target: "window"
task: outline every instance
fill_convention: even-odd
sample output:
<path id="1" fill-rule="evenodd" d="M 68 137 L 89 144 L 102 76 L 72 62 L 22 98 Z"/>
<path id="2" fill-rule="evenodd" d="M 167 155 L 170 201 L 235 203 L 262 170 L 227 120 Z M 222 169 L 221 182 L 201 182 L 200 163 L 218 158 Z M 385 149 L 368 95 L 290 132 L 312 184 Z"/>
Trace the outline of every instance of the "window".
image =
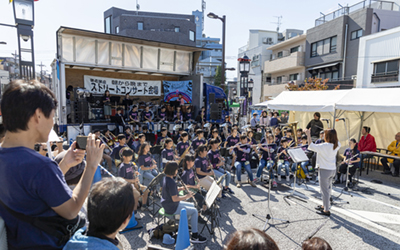
<path id="1" fill-rule="evenodd" d="M 111 32 L 111 16 L 109 16 L 105 18 L 105 33 L 110 34 Z"/>
<path id="2" fill-rule="evenodd" d="M 143 30 L 143 26 L 144 28 L 143 23 L 144 22 L 138 22 L 137 25 L 137 29 L 139 30 Z"/>
<path id="3" fill-rule="evenodd" d="M 283 57 L 283 52 L 282 51 L 277 53 L 277 58 L 279 58 Z"/>
<path id="4" fill-rule="evenodd" d="M 399 60 L 391 60 L 393 61 L 389 61 L 377 63 L 374 64 L 374 73 L 372 76 L 371 81 L 372 83 L 377 82 L 386 82 L 397 81 L 400 79 L 398 78 L 399 72 Z"/>
<path id="5" fill-rule="evenodd" d="M 299 47 L 301 46 L 298 46 L 290 49 L 290 53 L 293 53 L 299 51 Z"/>
<path id="6" fill-rule="evenodd" d="M 278 85 L 280 83 L 282 83 L 282 76 L 278 76 L 280 77 L 277 77 L 277 81 Z"/>
<path id="7" fill-rule="evenodd" d="M 289 79 L 291 81 L 299 80 L 298 79 L 298 74 L 290 74 Z"/>
<path id="8" fill-rule="evenodd" d="M 119 26 L 116 26 L 115 29 L 115 33 L 118 34 L 119 32 Z"/>
<path id="9" fill-rule="evenodd" d="M 351 40 L 353 40 L 357 39 L 363 35 L 363 31 L 364 30 L 361 29 L 351 32 Z"/>
<path id="10" fill-rule="evenodd" d="M 179 27 L 175 27 L 175 32 L 178 32 L 176 33 L 180 32 L 180 28 Z"/>
<path id="11" fill-rule="evenodd" d="M 191 41 L 195 41 L 195 32 L 191 30 L 189 30 L 189 38 Z"/>
<path id="12" fill-rule="evenodd" d="M 321 56 L 322 55 L 331 53 L 336 52 L 337 39 L 336 35 L 335 37 L 328 38 L 311 44 L 311 57 Z"/>

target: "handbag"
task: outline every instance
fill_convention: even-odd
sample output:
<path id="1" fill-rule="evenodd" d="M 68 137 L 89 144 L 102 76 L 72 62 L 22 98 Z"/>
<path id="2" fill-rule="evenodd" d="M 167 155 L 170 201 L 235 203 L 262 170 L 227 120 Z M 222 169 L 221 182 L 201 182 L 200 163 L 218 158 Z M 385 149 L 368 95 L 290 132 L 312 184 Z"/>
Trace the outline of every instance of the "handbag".
<path id="1" fill-rule="evenodd" d="M 46 217 L 34 217 L 23 214 L 15 211 L 11 209 L 7 206 L 0 200 L 0 204 L 12 215 L 16 218 L 32 225 L 43 231 L 49 235 L 56 237 L 58 240 L 57 245 L 61 246 L 65 245 L 75 232 L 84 226 L 86 221 L 78 215 L 77 217 L 71 220 L 68 220 L 58 215 L 54 216 Z"/>

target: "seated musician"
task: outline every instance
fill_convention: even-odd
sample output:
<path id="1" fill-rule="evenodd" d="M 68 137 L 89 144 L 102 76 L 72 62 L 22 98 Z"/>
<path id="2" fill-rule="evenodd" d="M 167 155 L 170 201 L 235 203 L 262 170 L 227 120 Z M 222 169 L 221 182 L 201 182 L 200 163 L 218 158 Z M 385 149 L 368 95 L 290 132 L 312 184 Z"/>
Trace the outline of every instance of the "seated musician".
<path id="1" fill-rule="evenodd" d="M 184 152 L 190 147 L 190 145 L 188 141 L 188 134 L 187 132 L 183 132 L 180 137 L 180 139 L 178 143 L 177 142 L 176 150 L 176 154 L 177 156 L 181 157 Z"/>
<path id="2" fill-rule="evenodd" d="M 342 182 L 340 180 L 341 174 L 342 174 L 346 175 L 348 167 L 349 167 L 349 171 L 348 180 L 349 180 L 348 187 L 351 188 L 353 187 L 352 177 L 353 177 L 356 171 L 360 166 L 360 152 L 358 149 L 357 143 L 355 139 L 351 137 L 349 144 L 350 147 L 346 149 L 344 153 L 344 157 L 343 161 L 340 166 L 334 184 L 338 184 Z"/>
<path id="3" fill-rule="evenodd" d="M 206 110 L 204 106 L 203 106 L 199 112 L 197 118 L 196 116 L 196 121 L 198 121 L 198 123 L 202 123 L 202 124 L 206 123 Z"/>
<path id="4" fill-rule="evenodd" d="M 360 152 L 366 151 L 375 152 L 376 152 L 376 144 L 375 139 L 370 133 L 370 127 L 364 126 L 361 132 L 362 136 L 358 144 L 358 148 Z M 368 158 L 372 158 L 375 156 L 371 155 L 367 155 L 363 154 L 361 156 L 361 168 L 363 164 L 363 160 Z"/>
<path id="5" fill-rule="evenodd" d="M 219 149 L 218 148 L 220 144 L 217 139 L 211 139 L 211 140 L 208 145 L 212 148 L 208 151 L 207 155 L 212 166 L 216 177 L 219 178 L 225 174 L 226 174 L 225 179 L 224 177 L 225 182 L 225 186 L 223 188 L 223 192 L 228 192 L 232 194 L 234 194 L 234 192 L 229 188 L 229 184 L 231 180 L 231 173 L 225 170 L 224 168 L 225 162 L 220 155 Z"/>
<path id="6" fill-rule="evenodd" d="M 132 214 L 134 206 L 133 193 L 132 186 L 121 178 L 105 178 L 102 180 L 94 184 L 87 200 L 87 210 L 89 225 L 88 230 L 85 234 L 85 229 L 79 229 L 67 243 L 63 249 L 65 250 L 88 249 L 99 249 L 118 250 L 124 248 L 118 238 L 119 232 L 124 229 L 129 224 Z M 119 207 L 110 206 L 110 204 L 119 204 Z M 45 249 L 43 248 L 35 248 L 38 249 Z"/>
<path id="7" fill-rule="evenodd" d="M 235 151 L 236 159 L 234 165 L 236 169 L 236 173 L 238 184 L 237 182 L 237 187 L 240 188 L 241 186 L 241 171 L 242 167 L 244 167 L 249 177 L 251 186 L 256 187 L 255 183 L 252 181 L 254 180 L 252 171 L 250 167 L 250 153 L 251 149 L 249 145 L 247 143 L 247 136 L 245 135 L 241 135 L 240 138 L 240 144 L 236 144 L 236 146 L 235 147 L 230 149 L 230 152 Z"/>
<path id="8" fill-rule="evenodd" d="M 126 145 L 132 149 L 133 148 L 133 144 L 134 140 L 133 134 L 130 127 L 128 126 L 125 127 L 126 144 Z"/>
<path id="9" fill-rule="evenodd" d="M 295 143 L 295 142 L 292 135 L 293 132 L 291 128 L 288 128 L 286 131 L 286 133 L 284 137 L 282 138 L 286 138 L 287 142 L 288 140 L 289 146 L 289 147 L 293 146 Z"/>
<path id="10" fill-rule="evenodd" d="M 118 139 L 109 131 L 111 130 L 107 129 L 104 132 L 104 136 L 105 136 L 107 140 L 107 144 L 112 148 L 114 147 L 115 141 Z"/>
<path id="11" fill-rule="evenodd" d="M 176 124 L 181 124 L 183 121 L 183 115 L 181 109 L 181 107 L 179 106 L 177 106 L 176 109 L 174 116 L 174 118 L 173 119 Z"/>
<path id="12" fill-rule="evenodd" d="M 161 135 L 157 137 L 156 145 L 161 145 L 162 147 L 161 142 L 163 142 L 166 138 L 170 138 L 167 136 L 168 132 L 168 131 L 166 127 L 162 127 L 161 130 Z"/>
<path id="13" fill-rule="evenodd" d="M 153 114 L 151 110 L 150 112 L 150 108 L 149 105 L 146 105 L 145 108 L 144 112 L 143 110 L 141 116 L 142 116 L 141 120 L 143 123 L 147 123 L 149 129 L 150 127 L 153 132 L 154 130 L 154 123 L 152 119 L 153 119 Z"/>
<path id="14" fill-rule="evenodd" d="M 178 131 L 173 137 L 173 141 L 176 145 L 177 144 L 181 136 L 181 135 L 184 131 L 184 130 L 181 126 L 180 128 L 179 126 Z"/>
<path id="15" fill-rule="evenodd" d="M 290 172 L 291 158 L 288 152 L 287 151 L 289 142 L 288 142 L 286 138 L 282 138 L 281 142 L 281 146 L 279 147 L 277 151 L 278 163 L 278 181 L 281 181 L 281 175 L 282 167 L 286 168 L 285 169 L 286 179 L 286 181 L 290 181 Z"/>
<path id="16" fill-rule="evenodd" d="M 192 110 L 190 106 L 188 106 L 186 110 L 186 112 L 184 116 L 184 120 L 187 122 L 193 123 L 194 121 L 194 117 L 192 113 Z"/>
<path id="17" fill-rule="evenodd" d="M 250 127 L 247 131 L 246 136 L 247 134 L 247 140 L 248 142 L 246 143 L 250 144 L 253 147 L 255 147 L 257 143 L 255 139 L 254 138 L 254 134 L 252 129 Z"/>
<path id="18" fill-rule="evenodd" d="M 143 179 L 145 178 L 150 182 L 158 175 L 156 162 L 152 159 L 150 152 L 150 145 L 146 142 L 144 142 L 140 147 L 139 152 L 139 156 L 138 160 L 139 170 L 140 175 L 139 176 L 140 183 L 143 184 Z"/>
<path id="19" fill-rule="evenodd" d="M 192 142 L 192 150 L 195 151 L 196 151 L 197 148 L 201 145 L 206 145 L 206 140 L 204 138 L 204 131 L 201 129 L 197 129 L 196 132 L 196 137 Z"/>
<path id="20" fill-rule="evenodd" d="M 143 192 L 147 187 L 139 183 L 139 175 L 138 168 L 136 164 L 132 162 L 132 160 L 134 153 L 131 149 L 127 148 L 123 148 L 121 154 L 123 159 L 118 171 L 118 176 L 125 179 L 127 182 L 131 183 L 134 191 L 133 193 L 134 197 L 134 208 L 135 218 L 138 219 L 140 218 L 137 213 L 137 209 L 140 197 L 142 197 L 142 211 L 146 210 L 147 205 L 147 201 L 149 190 L 143 193 Z"/>
<path id="21" fill-rule="evenodd" d="M 282 137 L 282 132 L 280 127 L 276 127 L 274 130 L 275 136 L 275 142 L 278 146 L 279 145 L 281 140 L 283 136 Z"/>
<path id="22" fill-rule="evenodd" d="M 223 123 L 228 123 L 226 124 L 232 125 L 232 124 L 229 119 L 230 118 L 227 114 L 225 117 L 225 119 Z"/>
<path id="23" fill-rule="evenodd" d="M 109 171 L 112 172 L 112 160 L 110 156 L 111 153 L 107 147 L 107 145 L 104 149 L 103 154 L 103 161 L 104 159 L 107 163 L 107 166 Z M 103 141 L 100 136 L 101 136 L 100 130 L 96 129 L 91 133 L 95 134 L 95 136 L 96 140 L 100 140 L 100 145 L 107 142 L 105 142 Z M 106 153 L 106 149 L 107 151 L 109 153 Z"/>
<path id="24" fill-rule="evenodd" d="M 303 132 L 302 128 L 298 128 L 296 132 L 296 135 L 298 142 L 296 142 L 298 145 L 302 143 L 302 139 L 301 139 L 303 135 Z"/>
<path id="25" fill-rule="evenodd" d="M 204 243 L 207 239 L 198 233 L 198 212 L 192 203 L 182 201 L 189 199 L 193 197 L 192 193 L 187 194 L 183 196 L 179 196 L 178 192 L 185 189 L 182 187 L 178 188 L 175 182 L 174 178 L 178 172 L 178 164 L 175 162 L 168 162 L 165 167 L 164 172 L 166 175 L 163 180 L 162 196 L 161 200 L 161 204 L 167 214 L 180 214 L 181 209 L 185 208 L 187 213 L 188 221 L 190 218 L 190 222 L 192 233 L 190 240 L 193 243 Z"/>
<path id="26" fill-rule="evenodd" d="M 172 148 L 173 147 L 173 143 L 172 139 L 168 138 L 166 138 L 164 144 L 164 148 L 161 153 L 162 169 L 164 169 L 167 162 L 177 160 L 175 156 L 174 151 Z"/>
<path id="27" fill-rule="evenodd" d="M 143 144 L 147 141 L 146 140 L 145 134 L 139 134 L 138 137 L 139 140 L 137 145 L 134 150 L 137 155 L 139 152 L 139 150 L 142 144 Z"/>
<path id="28" fill-rule="evenodd" d="M 194 197 L 197 203 L 197 209 L 200 213 L 204 215 L 209 214 L 205 200 L 206 191 L 200 187 L 199 181 L 193 169 L 195 158 L 192 154 L 188 154 L 186 155 L 185 155 L 181 162 L 181 164 L 183 167 L 183 172 L 181 178 L 184 183 L 189 190 L 190 191 L 194 193 Z M 203 217 L 202 219 L 199 213 L 199 221 L 200 223 L 204 222 Z"/>
<path id="29" fill-rule="evenodd" d="M 300 146 L 307 156 L 309 158 L 313 155 L 312 151 L 308 151 L 308 141 L 307 134 L 306 136 L 305 134 L 300 137 L 301 139 L 301 143 L 297 146 Z M 310 161 L 304 161 L 306 162 L 301 162 L 301 164 L 300 164 L 303 171 L 306 176 L 306 178 L 307 180 L 312 178 L 309 175 L 308 167 L 310 163 Z"/>
<path id="30" fill-rule="evenodd" d="M 238 143 L 240 139 L 239 139 L 237 127 L 233 127 L 231 133 L 226 139 L 224 145 L 225 148 L 232 147 Z M 231 165 L 233 168 L 236 156 L 237 155 L 233 155 Z M 230 150 L 231 156 L 233 151 L 231 151 Z M 231 159 L 231 157 L 228 158 Z"/>
<path id="31" fill-rule="evenodd" d="M 120 153 L 122 152 L 121 150 L 125 147 L 129 147 L 126 144 L 126 138 L 124 134 L 119 134 L 117 138 L 118 138 L 119 144 L 118 146 L 114 148 L 111 154 L 111 159 L 112 157 L 115 161 L 115 164 L 118 169 L 118 167 L 121 161 L 121 157 Z"/>
<path id="32" fill-rule="evenodd" d="M 135 125 L 133 126 L 139 125 L 140 121 L 139 116 L 138 109 L 137 105 L 134 105 L 132 108 L 131 112 L 129 114 L 129 123 Z"/>
<path id="33" fill-rule="evenodd" d="M 166 108 L 163 104 L 163 106 L 161 106 L 160 111 L 158 114 L 158 118 L 161 122 L 166 123 L 168 123 L 167 118 Z"/>
<path id="34" fill-rule="evenodd" d="M 217 141 L 218 145 L 218 148 L 222 142 L 221 138 L 220 138 L 218 129 L 213 129 L 212 132 L 211 137 L 208 139 L 207 144 L 208 145 L 210 145 L 210 142 L 213 138 L 214 139 Z"/>
<path id="35" fill-rule="evenodd" d="M 384 167 L 382 174 L 390 174 L 394 177 L 399 177 L 400 160 L 395 160 L 386 158 L 382 158 L 381 161 L 381 162 Z M 387 148 L 390 153 L 390 155 L 399 156 L 400 156 L 400 132 L 395 135 L 395 141 L 392 142 Z M 393 163 L 394 169 L 395 167 L 395 172 L 392 175 L 392 172 L 390 171 L 390 167 L 388 166 L 388 162 L 391 163 Z"/>
<path id="36" fill-rule="evenodd" d="M 200 186 L 201 186 L 208 191 L 215 180 L 211 177 L 213 175 L 215 179 L 215 175 L 207 157 L 207 148 L 205 145 L 201 145 L 196 149 L 195 158 L 195 170 L 198 177 Z M 219 186 L 221 187 L 221 191 L 218 196 L 218 198 L 221 198 L 223 194 L 222 193 L 222 188 L 221 183 Z"/>
<path id="37" fill-rule="evenodd" d="M 257 175 L 255 181 L 256 182 L 258 181 L 261 176 L 263 170 L 266 166 L 268 172 L 270 173 L 270 178 L 272 181 L 272 185 L 273 187 L 277 187 L 277 182 L 275 181 L 275 177 L 272 170 L 275 164 L 274 160 L 275 160 L 276 153 L 277 149 L 277 146 L 274 141 L 274 137 L 272 134 L 268 134 L 267 139 L 267 141 L 264 137 L 259 145 L 258 143 L 259 152 L 263 153 L 262 154 L 262 157 L 259 164 L 257 171 Z"/>

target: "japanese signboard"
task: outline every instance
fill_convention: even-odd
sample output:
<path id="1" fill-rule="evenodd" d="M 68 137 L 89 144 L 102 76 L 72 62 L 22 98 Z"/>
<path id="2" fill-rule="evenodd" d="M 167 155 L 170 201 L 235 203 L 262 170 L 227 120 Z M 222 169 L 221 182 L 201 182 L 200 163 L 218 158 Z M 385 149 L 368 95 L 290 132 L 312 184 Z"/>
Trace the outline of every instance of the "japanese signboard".
<path id="1" fill-rule="evenodd" d="M 111 95 L 124 95 L 128 94 L 131 96 L 161 96 L 161 81 L 136 80 L 128 79 L 120 79 L 100 77 L 94 76 L 84 75 L 84 86 L 90 93 L 97 94 L 104 94 L 107 89 Z"/>

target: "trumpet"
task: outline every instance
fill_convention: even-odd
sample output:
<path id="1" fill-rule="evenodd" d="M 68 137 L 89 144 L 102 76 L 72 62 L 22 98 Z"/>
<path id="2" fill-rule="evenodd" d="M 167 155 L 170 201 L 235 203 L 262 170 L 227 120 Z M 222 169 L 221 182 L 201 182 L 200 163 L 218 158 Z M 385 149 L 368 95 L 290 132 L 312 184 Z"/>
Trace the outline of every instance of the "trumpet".
<path id="1" fill-rule="evenodd" d="M 111 151 L 109 152 L 112 152 L 112 148 L 108 145 L 108 143 L 103 140 L 103 138 L 107 140 L 107 139 L 104 135 L 100 133 L 100 137 L 99 138 L 102 143 Z"/>

